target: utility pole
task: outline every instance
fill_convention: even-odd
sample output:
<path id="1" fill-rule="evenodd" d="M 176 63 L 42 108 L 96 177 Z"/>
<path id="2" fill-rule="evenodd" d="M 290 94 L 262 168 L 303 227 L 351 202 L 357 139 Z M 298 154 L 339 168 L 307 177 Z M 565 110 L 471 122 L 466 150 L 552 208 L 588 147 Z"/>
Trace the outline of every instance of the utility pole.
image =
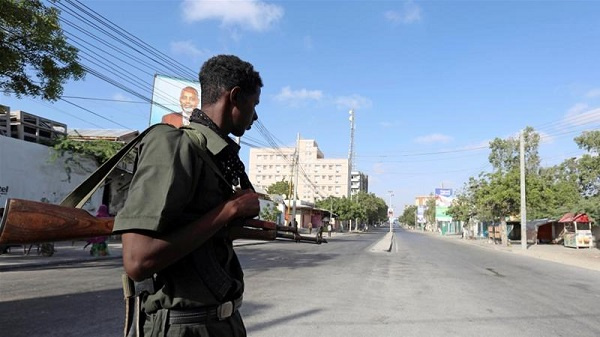
<path id="1" fill-rule="evenodd" d="M 355 118 L 354 111 L 352 108 L 349 112 L 350 130 L 351 131 L 350 136 L 349 160 L 349 168 L 351 172 L 354 170 L 354 138 L 355 122 Z"/>
<path id="2" fill-rule="evenodd" d="M 350 130 L 350 142 L 348 160 L 349 160 L 348 173 L 348 195 L 351 201 L 352 199 L 352 173 L 354 170 L 354 136 L 355 122 L 354 111 L 352 108 L 349 112 Z M 352 228 L 352 220 L 349 220 L 349 233 Z M 357 228 L 357 222 L 355 219 L 355 227 Z"/>
<path id="3" fill-rule="evenodd" d="M 292 156 L 291 163 L 290 177 L 288 189 L 288 202 L 286 215 L 286 219 L 288 219 L 288 225 L 290 224 L 292 220 L 290 216 L 292 199 L 294 180 L 294 169 L 296 157 L 295 152 Z"/>
<path id="4" fill-rule="evenodd" d="M 392 232 L 393 217 L 392 198 L 394 195 L 392 190 L 388 191 L 388 192 L 390 196 L 389 206 L 388 210 L 389 224 L 389 232 Z"/>
<path id="5" fill-rule="evenodd" d="M 294 159 L 295 164 L 294 189 L 293 196 L 294 198 L 293 201 L 292 218 L 295 222 L 296 216 L 296 199 L 298 187 L 298 182 L 299 160 L 299 149 L 300 133 L 298 133 L 297 136 L 296 148 L 295 155 L 295 161 Z M 300 223 L 295 226 L 300 227 Z"/>
<path id="6" fill-rule="evenodd" d="M 526 192 L 525 169 L 525 160 L 524 131 L 521 131 L 520 136 L 520 186 L 521 216 L 521 246 L 523 250 L 527 250 L 527 237 L 526 198 Z"/>

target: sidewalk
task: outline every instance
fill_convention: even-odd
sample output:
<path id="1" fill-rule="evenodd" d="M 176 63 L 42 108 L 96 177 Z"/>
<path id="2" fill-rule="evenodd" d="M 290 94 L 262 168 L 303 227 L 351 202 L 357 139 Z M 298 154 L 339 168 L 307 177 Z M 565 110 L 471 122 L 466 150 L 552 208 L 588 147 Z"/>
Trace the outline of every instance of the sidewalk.
<path id="1" fill-rule="evenodd" d="M 458 244 L 467 244 L 477 246 L 483 249 L 491 249 L 507 253 L 517 254 L 559 263 L 588 269 L 598 271 L 600 271 L 600 249 L 594 248 L 582 248 L 578 249 L 565 247 L 562 245 L 545 244 L 529 245 L 527 250 L 523 250 L 520 243 L 509 246 L 505 246 L 488 242 L 486 238 L 476 239 L 464 239 L 459 235 L 441 235 L 435 232 L 424 232 L 411 230 L 411 232 L 419 233 L 454 242 Z"/>
<path id="2" fill-rule="evenodd" d="M 120 241 L 112 240 L 108 240 L 108 250 L 110 255 L 97 257 L 89 255 L 90 247 L 83 249 L 86 244 L 86 240 L 79 240 L 77 241 L 55 242 L 55 253 L 48 257 L 37 254 L 36 245 L 32 247 L 29 255 L 25 255 L 22 246 L 16 246 L 12 247 L 9 253 L 0 255 L 0 272 L 38 267 L 44 267 L 69 264 L 91 262 L 96 261 L 122 259 L 122 245 Z M 248 240 L 239 239 L 234 241 L 234 247 L 252 245 L 264 244 L 270 241 Z M 339 235 L 348 234 L 346 233 L 332 232 L 332 236 L 328 237 L 327 232 L 322 236 L 329 241 Z M 316 232 L 314 230 L 311 236 L 315 236 Z M 302 235 L 308 235 L 307 233 Z"/>

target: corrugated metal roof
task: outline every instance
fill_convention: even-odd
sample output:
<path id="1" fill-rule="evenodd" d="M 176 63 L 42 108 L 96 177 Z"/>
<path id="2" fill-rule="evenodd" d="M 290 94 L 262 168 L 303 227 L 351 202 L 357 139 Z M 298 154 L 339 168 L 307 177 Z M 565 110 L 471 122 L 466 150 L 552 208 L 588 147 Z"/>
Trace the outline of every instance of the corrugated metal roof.
<path id="1" fill-rule="evenodd" d="M 112 129 L 74 129 L 68 133 L 68 138 L 76 140 L 86 141 L 97 140 L 113 141 L 128 142 L 135 138 L 140 132 L 136 130 Z"/>
<path id="2" fill-rule="evenodd" d="M 81 137 L 93 137 L 106 138 L 110 137 L 115 138 L 119 138 L 121 137 L 139 133 L 137 130 L 113 129 L 73 129 L 68 132 L 68 136 Z"/>

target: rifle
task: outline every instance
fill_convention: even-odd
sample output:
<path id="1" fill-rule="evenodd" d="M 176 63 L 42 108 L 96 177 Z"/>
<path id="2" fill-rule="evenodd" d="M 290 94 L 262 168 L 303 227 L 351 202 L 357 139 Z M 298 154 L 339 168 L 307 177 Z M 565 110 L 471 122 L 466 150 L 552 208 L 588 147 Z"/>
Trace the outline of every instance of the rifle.
<path id="1" fill-rule="evenodd" d="M 98 218 L 81 209 L 27 200 L 11 198 L 7 201 L 3 217 L 0 223 L 0 244 L 27 244 L 44 242 L 65 241 L 100 236 L 111 236 L 115 218 Z M 277 225 L 276 223 L 255 219 L 248 219 L 233 225 L 229 229 L 229 235 L 232 240 L 239 239 L 246 239 L 270 241 L 279 238 L 292 240 L 297 242 L 326 243 L 325 239 L 318 237 L 312 237 L 300 235 L 295 227 Z"/>

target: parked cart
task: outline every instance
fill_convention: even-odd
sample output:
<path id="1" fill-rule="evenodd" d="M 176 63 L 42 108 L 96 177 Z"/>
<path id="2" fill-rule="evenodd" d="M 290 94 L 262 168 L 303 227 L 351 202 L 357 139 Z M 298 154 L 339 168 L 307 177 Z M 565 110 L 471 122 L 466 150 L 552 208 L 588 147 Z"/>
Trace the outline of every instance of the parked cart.
<path id="1" fill-rule="evenodd" d="M 566 213 L 558 222 L 564 224 L 564 247 L 581 248 L 591 248 L 593 244 L 593 238 L 592 236 L 590 218 L 585 214 Z"/>

